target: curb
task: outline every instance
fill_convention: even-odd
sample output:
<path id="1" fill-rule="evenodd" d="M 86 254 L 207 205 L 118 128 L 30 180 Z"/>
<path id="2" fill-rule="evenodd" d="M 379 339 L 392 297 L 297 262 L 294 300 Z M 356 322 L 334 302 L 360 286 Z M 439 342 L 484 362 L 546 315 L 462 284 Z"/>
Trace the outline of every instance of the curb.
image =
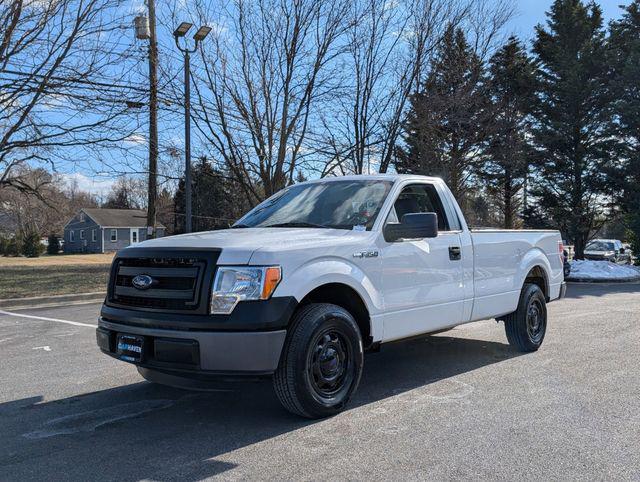
<path id="1" fill-rule="evenodd" d="M 574 278 L 568 277 L 565 281 L 573 283 L 590 283 L 594 284 L 601 283 L 618 283 L 616 284 L 625 283 L 631 283 L 640 281 L 640 276 L 637 277 L 621 279 L 620 278 L 602 279 L 578 278 Z"/>
<path id="2" fill-rule="evenodd" d="M 103 301 L 107 292 L 92 292 L 86 293 L 48 296 L 44 297 L 34 297 L 7 299 L 0 299 L 0 308 L 5 309 L 32 308 L 38 308 L 74 304 L 79 304 L 93 302 Z"/>

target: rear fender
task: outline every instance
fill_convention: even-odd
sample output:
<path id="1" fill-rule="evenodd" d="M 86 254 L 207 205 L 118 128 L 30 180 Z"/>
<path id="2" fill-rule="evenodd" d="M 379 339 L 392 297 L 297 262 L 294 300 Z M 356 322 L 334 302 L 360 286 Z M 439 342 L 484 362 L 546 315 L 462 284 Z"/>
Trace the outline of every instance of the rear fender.
<path id="1" fill-rule="evenodd" d="M 539 267 L 543 270 L 545 278 L 546 296 L 549 296 L 549 289 L 551 281 L 551 266 L 545 253 L 540 248 L 532 248 L 523 256 L 519 265 L 516 277 L 516 284 L 515 289 L 520 290 L 524 284 L 526 277 L 535 267 Z"/>

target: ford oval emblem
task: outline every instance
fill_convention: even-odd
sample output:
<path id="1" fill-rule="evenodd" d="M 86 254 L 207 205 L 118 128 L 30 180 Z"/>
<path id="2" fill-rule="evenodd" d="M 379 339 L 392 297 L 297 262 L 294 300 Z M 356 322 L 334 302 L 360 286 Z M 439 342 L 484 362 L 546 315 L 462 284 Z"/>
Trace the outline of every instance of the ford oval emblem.
<path id="1" fill-rule="evenodd" d="M 137 289 L 141 290 L 145 290 L 151 287 L 154 281 L 152 277 L 148 275 L 144 274 L 136 275 L 132 280 L 132 285 Z"/>

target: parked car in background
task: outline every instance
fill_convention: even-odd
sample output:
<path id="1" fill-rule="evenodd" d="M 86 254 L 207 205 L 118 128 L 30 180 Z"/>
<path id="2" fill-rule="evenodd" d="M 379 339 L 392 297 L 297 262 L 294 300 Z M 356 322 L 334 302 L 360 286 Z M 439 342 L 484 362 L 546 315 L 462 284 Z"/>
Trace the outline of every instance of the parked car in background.
<path id="1" fill-rule="evenodd" d="M 620 240 L 610 239 L 595 239 L 589 243 L 586 247 L 584 254 L 585 259 L 603 261 L 609 261 L 618 264 L 632 264 L 631 252 L 624 248 Z"/>
<path id="2" fill-rule="evenodd" d="M 567 250 L 568 249 L 563 249 L 563 267 L 564 277 L 565 279 L 569 277 L 571 270 L 571 265 L 569 259 L 569 254 Z"/>

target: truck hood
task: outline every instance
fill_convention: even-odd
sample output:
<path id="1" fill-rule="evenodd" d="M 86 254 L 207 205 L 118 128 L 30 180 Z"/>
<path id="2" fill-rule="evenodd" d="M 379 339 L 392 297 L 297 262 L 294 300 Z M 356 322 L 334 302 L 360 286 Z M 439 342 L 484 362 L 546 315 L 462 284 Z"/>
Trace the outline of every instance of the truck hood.
<path id="1" fill-rule="evenodd" d="M 193 233 L 166 237 L 145 241 L 135 245 L 135 249 L 144 248 L 221 248 L 222 252 L 219 262 L 223 264 L 248 264 L 254 252 L 259 249 L 263 250 L 283 252 L 299 249 L 310 249 L 354 243 L 361 243 L 373 233 L 365 231 L 361 232 L 341 229 L 307 228 L 239 228 Z"/>

